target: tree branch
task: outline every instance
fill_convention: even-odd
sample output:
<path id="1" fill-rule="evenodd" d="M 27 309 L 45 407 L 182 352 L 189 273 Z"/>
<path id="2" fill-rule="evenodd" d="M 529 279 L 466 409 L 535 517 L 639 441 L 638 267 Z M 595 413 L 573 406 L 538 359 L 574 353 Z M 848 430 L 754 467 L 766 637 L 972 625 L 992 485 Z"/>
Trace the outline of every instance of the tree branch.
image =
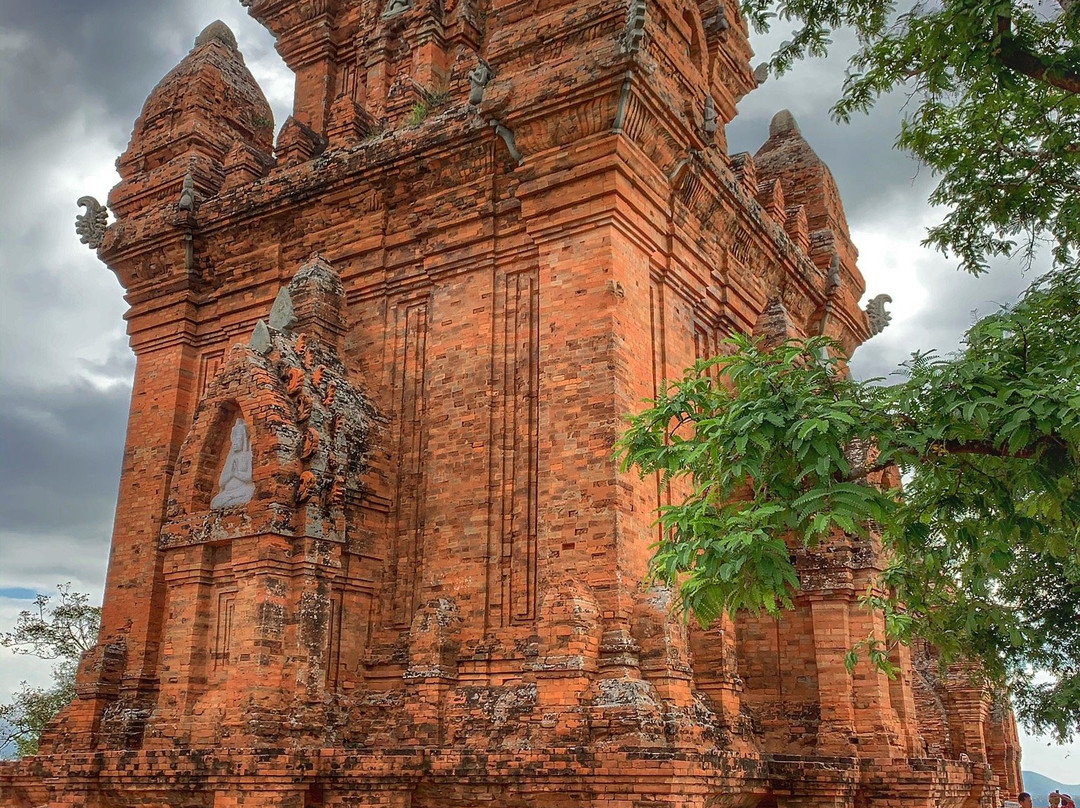
<path id="1" fill-rule="evenodd" d="M 974 455 L 1013 459 L 1032 459 L 1040 447 L 1048 447 L 1059 448 L 1064 445 L 1061 439 L 1053 436 L 1043 436 L 1029 446 L 1013 452 L 990 441 L 984 440 L 971 441 L 945 440 L 932 442 L 922 459 L 947 455 Z M 834 477 L 838 482 L 855 482 L 875 473 L 897 465 L 893 459 L 861 467 L 842 477 Z"/>
<path id="2" fill-rule="evenodd" d="M 853 471 L 844 477 L 842 482 L 855 482 L 877 472 L 882 471 L 892 466 L 896 465 L 895 462 L 890 460 L 866 466 L 858 470 Z"/>
<path id="3" fill-rule="evenodd" d="M 1046 58 L 1031 51 L 1019 42 L 1011 33 L 1011 21 L 1009 17 L 998 16 L 998 44 L 992 51 L 993 57 L 1005 67 L 1040 82 L 1080 96 L 1080 73 L 1061 66 L 1048 65 Z"/>

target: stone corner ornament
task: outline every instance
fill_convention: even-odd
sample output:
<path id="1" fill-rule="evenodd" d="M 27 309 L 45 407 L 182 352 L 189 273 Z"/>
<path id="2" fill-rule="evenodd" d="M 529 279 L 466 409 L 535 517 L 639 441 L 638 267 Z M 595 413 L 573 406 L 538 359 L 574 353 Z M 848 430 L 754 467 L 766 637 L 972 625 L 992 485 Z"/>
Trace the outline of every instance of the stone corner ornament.
<path id="1" fill-rule="evenodd" d="M 885 310 L 885 304 L 893 302 L 891 296 L 887 294 L 880 294 L 869 300 L 864 311 L 868 316 L 870 335 L 875 336 L 884 330 L 891 320 L 891 313 Z"/>
<path id="2" fill-rule="evenodd" d="M 80 237 L 80 242 L 87 245 L 92 249 L 97 249 L 103 241 L 107 226 L 107 207 L 91 196 L 82 196 L 77 201 L 77 205 L 86 208 L 86 212 L 76 216 L 75 230 Z"/>

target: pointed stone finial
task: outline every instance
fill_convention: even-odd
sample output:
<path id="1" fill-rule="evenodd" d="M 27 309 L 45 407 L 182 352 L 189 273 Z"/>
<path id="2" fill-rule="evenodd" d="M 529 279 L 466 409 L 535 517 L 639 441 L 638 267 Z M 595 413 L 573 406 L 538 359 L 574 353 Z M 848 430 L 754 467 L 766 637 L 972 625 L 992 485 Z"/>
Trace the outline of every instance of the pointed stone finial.
<path id="1" fill-rule="evenodd" d="M 801 134 L 801 131 L 792 113 L 788 109 L 783 109 L 774 115 L 770 123 L 769 132 L 770 137 L 786 134 Z"/>
<path id="2" fill-rule="evenodd" d="M 296 323 L 296 314 L 288 287 L 282 287 L 276 298 L 269 315 L 269 326 L 277 331 L 288 332 Z"/>
<path id="3" fill-rule="evenodd" d="M 753 75 L 758 84 L 762 84 L 766 82 L 769 77 L 769 62 L 763 62 L 754 68 Z"/>
<path id="4" fill-rule="evenodd" d="M 189 169 L 184 178 L 182 183 L 181 192 L 178 204 L 179 209 L 193 212 L 195 209 L 195 201 L 194 178 L 191 170 Z"/>
<path id="5" fill-rule="evenodd" d="M 194 48 L 198 48 L 215 41 L 224 45 L 232 51 L 238 50 L 238 44 L 235 36 L 231 29 L 222 20 L 216 20 L 207 26 L 203 30 L 197 37 L 194 44 Z"/>
<path id="6" fill-rule="evenodd" d="M 259 320 L 256 325 L 251 336 L 249 346 L 259 354 L 266 355 L 272 346 L 271 335 L 268 326 L 264 320 Z"/>

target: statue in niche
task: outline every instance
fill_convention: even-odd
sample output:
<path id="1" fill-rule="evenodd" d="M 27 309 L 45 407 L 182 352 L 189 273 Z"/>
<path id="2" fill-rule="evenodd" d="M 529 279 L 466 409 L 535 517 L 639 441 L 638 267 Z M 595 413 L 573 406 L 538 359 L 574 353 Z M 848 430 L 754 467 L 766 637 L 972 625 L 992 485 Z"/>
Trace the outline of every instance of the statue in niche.
<path id="1" fill-rule="evenodd" d="M 252 465 L 253 457 L 247 427 L 242 417 L 237 417 L 231 431 L 231 445 L 219 479 L 219 492 L 211 501 L 211 508 L 216 509 L 245 504 L 251 500 L 255 490 L 253 480 Z"/>

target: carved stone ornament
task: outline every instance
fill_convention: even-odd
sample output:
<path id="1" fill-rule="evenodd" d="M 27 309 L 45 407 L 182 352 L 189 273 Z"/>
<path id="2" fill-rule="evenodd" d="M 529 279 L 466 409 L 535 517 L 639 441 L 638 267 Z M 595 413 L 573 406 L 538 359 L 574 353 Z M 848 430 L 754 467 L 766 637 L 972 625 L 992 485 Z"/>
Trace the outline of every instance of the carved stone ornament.
<path id="1" fill-rule="evenodd" d="M 211 503 L 211 508 L 216 509 L 242 505 L 250 501 L 255 491 L 253 476 L 252 451 L 247 428 L 242 417 L 237 417 L 231 431 L 231 444 L 219 480 L 219 491 Z"/>
<path id="2" fill-rule="evenodd" d="M 716 31 L 726 31 L 731 27 L 727 17 L 726 8 L 724 3 L 720 3 L 714 16 L 711 21 L 711 27 Z"/>
<path id="3" fill-rule="evenodd" d="M 411 0 L 389 0 L 382 15 L 385 18 L 395 16 L 408 10 L 413 6 Z"/>
<path id="4" fill-rule="evenodd" d="M 313 402 L 311 398 L 302 394 L 297 399 L 297 423 L 303 423 L 309 420 L 313 406 Z"/>
<path id="5" fill-rule="evenodd" d="M 303 369 L 296 367 L 288 369 L 285 379 L 287 393 L 290 397 L 295 398 L 302 392 L 305 375 Z"/>
<path id="6" fill-rule="evenodd" d="M 469 104 L 474 107 L 480 105 L 486 87 L 490 82 L 494 78 L 495 74 L 487 63 L 481 59 L 478 64 L 468 75 L 470 86 Z"/>
<path id="7" fill-rule="evenodd" d="M 882 332 L 891 320 L 891 313 L 885 310 L 885 303 L 892 303 L 892 298 L 887 294 L 880 294 L 871 299 L 867 304 L 865 311 L 867 315 L 869 323 L 870 335 L 874 336 Z"/>
<path id="8" fill-rule="evenodd" d="M 308 501 L 315 494 L 316 490 L 317 479 L 314 473 L 309 470 L 301 473 L 297 486 L 296 499 L 297 503 L 303 503 Z"/>
<path id="9" fill-rule="evenodd" d="M 716 110 L 715 103 L 711 95 L 707 95 L 705 100 L 703 126 L 703 130 L 707 136 L 711 137 L 718 131 L 718 116 Z"/>
<path id="10" fill-rule="evenodd" d="M 179 209 L 194 212 L 196 200 L 194 185 L 194 179 L 190 169 L 185 175 L 182 185 L 178 205 Z"/>
<path id="11" fill-rule="evenodd" d="M 77 205 L 86 208 L 86 212 L 76 216 L 76 231 L 80 238 L 81 243 L 88 245 L 91 249 L 97 249 L 102 243 L 107 227 L 107 208 L 91 196 L 82 196 L 77 201 Z"/>
<path id="12" fill-rule="evenodd" d="M 314 455 L 318 448 L 320 441 L 320 433 L 315 428 L 309 428 L 305 433 L 302 442 L 299 455 L 301 460 L 308 460 Z"/>
<path id="13" fill-rule="evenodd" d="M 630 0 L 627 17 L 626 29 L 622 39 L 622 49 L 624 53 L 636 53 L 640 48 L 644 35 L 646 19 L 646 0 Z"/>
<path id="14" fill-rule="evenodd" d="M 828 289 L 830 293 L 839 288 L 841 282 L 840 277 L 840 262 L 839 255 L 834 253 L 830 263 L 828 277 L 827 281 Z"/>

